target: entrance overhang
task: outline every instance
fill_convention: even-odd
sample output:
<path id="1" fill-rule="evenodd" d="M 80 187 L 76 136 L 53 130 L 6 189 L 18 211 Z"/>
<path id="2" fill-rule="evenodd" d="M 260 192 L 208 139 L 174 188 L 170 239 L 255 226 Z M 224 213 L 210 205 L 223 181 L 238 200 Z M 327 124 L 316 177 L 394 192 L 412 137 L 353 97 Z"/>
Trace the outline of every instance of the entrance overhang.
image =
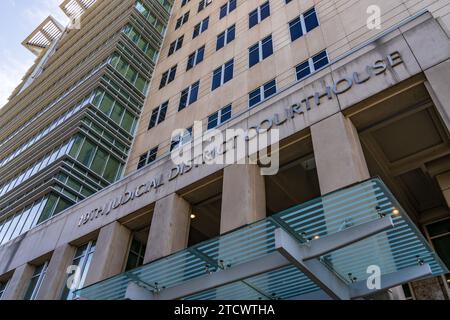
<path id="1" fill-rule="evenodd" d="M 380 179 L 370 179 L 276 214 L 253 224 L 201 243 L 172 255 L 77 291 L 77 296 L 87 299 L 169 300 L 173 299 L 202 300 L 214 299 L 225 300 L 310 299 L 354 299 L 364 297 L 412 281 L 448 272 L 445 266 L 433 251 L 401 206 Z"/>

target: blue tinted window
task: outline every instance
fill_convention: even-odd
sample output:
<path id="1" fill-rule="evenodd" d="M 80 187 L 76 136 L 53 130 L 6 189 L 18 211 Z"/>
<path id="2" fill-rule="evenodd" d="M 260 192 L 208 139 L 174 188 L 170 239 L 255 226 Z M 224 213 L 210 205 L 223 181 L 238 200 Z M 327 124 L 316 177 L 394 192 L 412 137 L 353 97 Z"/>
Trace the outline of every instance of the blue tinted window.
<path id="1" fill-rule="evenodd" d="M 187 107 L 189 91 L 189 88 L 186 88 L 188 89 L 183 90 L 181 96 L 179 106 L 179 111 L 180 111 Z"/>
<path id="2" fill-rule="evenodd" d="M 249 67 L 251 67 L 258 63 L 259 61 L 259 43 L 253 46 L 249 49 Z"/>
<path id="3" fill-rule="evenodd" d="M 193 38 L 196 38 L 200 33 L 200 24 L 197 24 L 194 28 L 193 34 Z"/>
<path id="4" fill-rule="evenodd" d="M 235 25 L 234 25 L 230 27 L 227 32 L 227 44 L 234 40 L 235 38 Z"/>
<path id="5" fill-rule="evenodd" d="M 319 22 L 316 13 L 315 8 L 313 8 L 304 13 L 305 24 L 306 28 L 306 32 L 308 32 L 319 26 Z"/>
<path id="6" fill-rule="evenodd" d="M 176 71 L 177 67 L 176 66 L 174 67 L 170 70 L 168 81 L 168 82 L 172 82 L 174 79 L 176 75 Z"/>
<path id="7" fill-rule="evenodd" d="M 258 10 L 256 10 L 252 11 L 249 15 L 249 28 L 251 28 L 256 25 L 258 24 Z"/>
<path id="8" fill-rule="evenodd" d="M 266 99 L 271 96 L 275 94 L 276 92 L 276 82 L 277 81 L 273 80 L 268 83 L 264 85 L 264 99 Z"/>
<path id="9" fill-rule="evenodd" d="M 297 80 L 300 80 L 308 76 L 311 72 L 309 64 L 309 61 L 305 61 L 296 67 L 296 70 Z"/>
<path id="10" fill-rule="evenodd" d="M 197 82 L 192 86 L 191 91 L 189 102 L 189 104 L 191 104 L 197 101 L 198 97 L 199 87 L 199 82 Z"/>
<path id="11" fill-rule="evenodd" d="M 227 44 L 231 42 L 235 39 L 235 25 L 232 26 L 228 28 L 228 29 L 217 36 L 216 49 L 217 50 L 221 49 L 222 48 Z"/>
<path id="12" fill-rule="evenodd" d="M 213 72 L 212 87 L 212 92 L 223 84 L 229 81 L 233 78 L 234 68 L 234 59 L 227 62 L 227 63 L 222 66 L 218 68 Z"/>
<path id="13" fill-rule="evenodd" d="M 167 82 L 168 72 L 164 72 L 166 73 L 163 73 L 160 83 L 159 89 L 163 88 L 166 84 Z"/>
<path id="14" fill-rule="evenodd" d="M 191 54 L 188 58 L 187 65 L 187 70 L 189 70 L 194 67 L 195 53 Z"/>
<path id="15" fill-rule="evenodd" d="M 220 19 L 221 19 L 227 15 L 227 5 L 225 5 L 221 7 L 219 17 L 220 15 Z"/>
<path id="16" fill-rule="evenodd" d="M 273 54 L 273 47 L 272 40 L 272 36 L 269 36 L 262 41 L 262 53 L 263 59 L 264 59 Z"/>
<path id="17" fill-rule="evenodd" d="M 236 10 L 237 0 L 230 0 L 229 5 L 229 12 L 233 11 L 235 8 Z"/>
<path id="18" fill-rule="evenodd" d="M 329 61 L 326 51 L 322 51 L 322 52 L 315 56 L 313 58 L 314 69 L 317 70 L 327 65 L 328 65 Z"/>
<path id="19" fill-rule="evenodd" d="M 221 114 L 221 123 L 223 123 L 231 119 L 231 114 L 232 116 L 231 110 L 232 112 L 232 106 L 230 105 L 222 109 Z"/>
<path id="20" fill-rule="evenodd" d="M 249 107 L 252 107 L 261 101 L 261 91 L 259 87 L 258 89 L 257 89 L 253 91 L 249 94 Z"/>
<path id="21" fill-rule="evenodd" d="M 229 13 L 235 9 L 237 4 L 236 0 L 231 0 L 226 4 L 224 5 L 220 8 L 219 17 L 221 19 L 227 15 Z"/>
<path id="22" fill-rule="evenodd" d="M 200 63 L 202 60 L 203 62 L 204 56 L 205 47 L 204 46 L 198 50 L 197 56 L 197 60 L 196 64 Z"/>
<path id="23" fill-rule="evenodd" d="M 234 60 L 231 60 L 225 64 L 224 73 L 224 83 L 228 82 L 229 81 L 233 78 L 234 66 Z"/>
<path id="24" fill-rule="evenodd" d="M 204 20 L 202 24 L 202 27 L 201 32 L 203 32 L 207 30 L 209 26 L 209 17 L 208 17 L 205 19 Z"/>
<path id="25" fill-rule="evenodd" d="M 221 67 L 217 69 L 216 69 L 213 74 L 212 86 L 212 90 L 213 92 L 216 88 L 220 87 L 221 83 L 222 71 L 222 67 Z"/>
<path id="26" fill-rule="evenodd" d="M 294 41 L 299 38 L 303 36 L 303 32 L 301 24 L 301 21 L 300 16 L 289 23 L 290 32 L 291 36 L 291 41 Z"/>
<path id="27" fill-rule="evenodd" d="M 266 2 L 266 3 L 262 5 L 260 10 L 261 12 L 261 21 L 270 16 L 270 7 L 269 2 Z"/>
<path id="28" fill-rule="evenodd" d="M 207 129 L 209 130 L 217 127 L 218 125 L 218 113 L 214 113 L 214 114 L 208 117 L 208 124 Z"/>
<path id="29" fill-rule="evenodd" d="M 225 32 L 222 33 L 218 35 L 220 36 L 217 37 L 216 50 L 218 50 L 224 47 L 225 43 Z"/>

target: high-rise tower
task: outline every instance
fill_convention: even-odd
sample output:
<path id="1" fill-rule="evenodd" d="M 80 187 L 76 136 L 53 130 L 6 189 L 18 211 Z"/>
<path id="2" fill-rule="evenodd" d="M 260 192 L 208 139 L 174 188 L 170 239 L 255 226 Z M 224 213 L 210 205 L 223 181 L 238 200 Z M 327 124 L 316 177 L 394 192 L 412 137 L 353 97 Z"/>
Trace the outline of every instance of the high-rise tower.
<path id="1" fill-rule="evenodd" d="M 26 75 L 22 83 L 14 92 L 8 104 L 0 110 L 0 243 L 4 244 L 121 178 L 125 167 L 140 115 L 159 53 L 171 9 L 171 2 L 165 0 L 145 1 L 119 1 L 66 0 L 60 6 L 72 20 L 72 25 L 65 29 L 50 16 L 22 43 L 37 56 L 36 62 Z"/>

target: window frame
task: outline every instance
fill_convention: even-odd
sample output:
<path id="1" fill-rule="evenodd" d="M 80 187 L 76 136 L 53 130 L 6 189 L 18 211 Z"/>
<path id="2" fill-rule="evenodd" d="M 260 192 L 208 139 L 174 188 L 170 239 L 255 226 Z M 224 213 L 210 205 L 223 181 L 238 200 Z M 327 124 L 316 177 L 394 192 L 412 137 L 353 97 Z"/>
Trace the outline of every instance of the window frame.
<path id="1" fill-rule="evenodd" d="M 234 23 L 233 25 L 229 27 L 218 35 L 217 34 L 216 43 L 216 51 L 218 51 L 223 48 L 230 43 L 235 40 L 236 34 L 236 26 Z M 219 40 L 223 35 L 223 43 L 219 48 Z M 232 31 L 232 38 L 230 41 L 230 35 Z"/>
<path id="2" fill-rule="evenodd" d="M 203 45 L 203 46 L 199 48 L 194 52 L 189 55 L 187 61 L 186 71 L 188 71 L 192 69 L 199 64 L 204 60 L 205 49 L 205 45 Z M 192 59 L 192 63 L 190 62 Z"/>
<path id="3" fill-rule="evenodd" d="M 176 76 L 177 69 L 178 65 L 174 65 L 163 73 L 161 77 L 160 85 L 159 86 L 159 90 L 161 90 L 162 89 L 175 80 Z M 172 76 L 173 74 L 173 78 Z"/>
<path id="4" fill-rule="evenodd" d="M 296 80 L 297 81 L 301 81 L 305 79 L 309 76 L 315 73 L 328 66 L 329 66 L 330 62 L 330 61 L 327 49 L 325 49 L 316 54 L 304 61 L 295 66 Z M 324 53 L 325 53 L 325 57 L 327 58 L 327 63 L 324 65 L 317 68 L 316 67 L 316 63 L 318 62 L 313 59 L 319 56 Z M 307 64 L 308 64 L 308 67 L 309 73 L 303 76 L 304 77 L 299 77 L 299 75 L 300 71 L 307 69 L 305 68 L 304 68 L 300 70 L 298 69 L 300 66 Z"/>
<path id="5" fill-rule="evenodd" d="M 200 79 L 192 84 L 188 87 L 182 90 L 179 105 L 178 112 L 179 112 L 185 109 L 198 100 L 198 97 L 200 85 Z M 184 95 L 186 95 L 186 105 L 182 106 L 181 103 Z M 194 100 L 192 100 L 192 94 L 194 90 L 194 88 L 196 88 L 196 92 Z"/>
<path id="6" fill-rule="evenodd" d="M 33 275 L 30 279 L 24 298 L 24 300 L 36 300 L 47 272 L 49 261 L 45 261 L 44 263 L 38 266 L 36 266 Z M 32 288 L 33 283 L 33 279 L 37 278 L 37 280 L 33 287 Z M 42 267 L 42 269 L 37 274 L 36 271 Z M 32 289 L 31 294 L 29 291 Z M 26 296 L 30 293 L 29 297 Z"/>
<path id="7" fill-rule="evenodd" d="M 144 167 L 156 161 L 158 152 L 159 150 L 159 145 L 157 146 L 152 148 L 148 151 L 140 156 L 139 162 L 138 163 L 137 170 L 139 170 Z"/>
<path id="8" fill-rule="evenodd" d="M 276 78 L 273 79 L 269 81 L 249 92 L 248 97 L 248 108 L 251 109 L 255 107 L 261 103 L 267 100 L 271 97 L 275 95 L 278 91 Z M 273 81 L 274 85 L 272 88 L 274 87 L 275 88 L 275 92 L 269 95 L 266 95 L 266 90 L 267 92 L 266 86 L 272 83 Z M 259 99 L 260 100 L 252 105 L 251 104 L 251 98 L 250 96 L 254 93 L 258 93 Z"/>
<path id="9" fill-rule="evenodd" d="M 289 31 L 291 42 L 293 42 L 301 38 L 307 34 L 321 25 L 321 24 L 314 5 L 313 7 L 305 11 L 301 14 L 288 22 L 289 30 Z M 314 27 L 308 30 L 306 23 L 305 15 L 309 13 L 310 11 L 314 11 L 315 17 L 317 21 L 317 25 Z M 295 22 L 296 26 L 298 23 L 300 26 L 301 35 L 296 37 L 294 39 L 292 30 L 293 28 L 292 26 L 294 22 Z M 297 22 L 294 21 L 300 20 Z"/>
<path id="10" fill-rule="evenodd" d="M 237 6 L 237 0 L 229 0 L 226 4 L 222 5 L 219 9 L 219 20 L 223 19 L 225 17 L 235 10 L 236 10 Z"/>
<path id="11" fill-rule="evenodd" d="M 270 5 L 270 1 L 266 1 L 266 2 L 259 6 L 251 12 L 249 14 L 248 25 L 249 29 L 250 29 L 259 24 L 264 20 L 269 17 L 270 17 L 271 13 Z M 263 17 L 262 14 L 266 6 L 269 14 Z M 256 21 L 253 25 L 252 22 L 252 15 L 253 17 L 256 13 Z"/>
<path id="12" fill-rule="evenodd" d="M 182 48 L 184 40 L 184 35 L 181 35 L 180 37 L 175 40 L 170 44 L 168 53 L 168 57 L 172 55 L 176 52 Z"/>
<path id="13" fill-rule="evenodd" d="M 225 123 L 231 120 L 232 116 L 232 104 L 228 104 L 228 105 L 224 107 L 212 114 L 208 116 L 207 130 L 211 130 L 216 128 Z M 211 121 L 212 117 L 216 117 L 216 122 L 215 126 L 211 127 L 210 126 Z M 224 119 L 224 115 L 228 114 L 229 113 L 230 114 L 228 119 Z"/>
<path id="14" fill-rule="evenodd" d="M 79 283 L 77 284 L 75 289 L 64 287 L 61 293 L 61 299 L 66 300 L 73 300 L 75 297 L 74 292 L 82 288 L 84 284 L 92 262 L 92 258 L 95 253 L 96 249 L 97 242 L 96 240 L 92 240 L 78 247 L 76 252 L 72 260 L 72 265 L 75 265 L 74 262 L 79 259 L 77 266 L 81 269 Z M 79 254 L 78 253 L 83 247 L 87 248 Z"/>
<path id="15" fill-rule="evenodd" d="M 249 53 L 248 63 L 249 69 L 266 59 L 274 54 L 273 42 L 272 35 L 270 34 L 264 38 L 253 45 L 248 49 Z M 255 47 L 258 51 L 258 61 L 254 63 L 252 63 L 252 54 L 255 50 Z M 269 41 L 270 43 L 270 49 L 271 53 L 267 55 L 264 54 L 264 45 L 268 43 Z"/>
<path id="16" fill-rule="evenodd" d="M 150 117 L 148 128 L 148 130 L 149 130 L 155 127 L 164 121 L 166 117 L 169 103 L 169 100 L 168 100 L 152 110 L 152 114 Z M 155 122 L 155 124 L 152 124 L 152 121 L 154 116 L 156 117 Z M 163 111 L 164 109 L 164 113 Z"/>
<path id="17" fill-rule="evenodd" d="M 234 78 L 234 58 L 231 59 L 219 67 L 214 70 L 213 73 L 211 91 L 213 91 L 221 87 Z M 227 69 L 231 66 L 232 67 L 231 72 L 231 77 L 228 79 L 225 78 Z M 220 80 L 218 84 L 217 86 L 215 81 L 217 73 L 219 76 L 220 74 Z"/>
<path id="18" fill-rule="evenodd" d="M 192 39 L 194 39 L 199 36 L 203 33 L 208 30 L 209 26 L 209 16 L 205 18 L 193 27 L 195 28 L 194 29 Z"/>
<path id="19" fill-rule="evenodd" d="M 174 151 L 192 141 L 193 135 L 193 126 L 190 127 L 185 129 L 185 131 L 183 135 L 178 135 L 174 138 L 171 139 L 170 146 L 170 152 Z M 186 138 L 189 137 L 188 139 Z"/>

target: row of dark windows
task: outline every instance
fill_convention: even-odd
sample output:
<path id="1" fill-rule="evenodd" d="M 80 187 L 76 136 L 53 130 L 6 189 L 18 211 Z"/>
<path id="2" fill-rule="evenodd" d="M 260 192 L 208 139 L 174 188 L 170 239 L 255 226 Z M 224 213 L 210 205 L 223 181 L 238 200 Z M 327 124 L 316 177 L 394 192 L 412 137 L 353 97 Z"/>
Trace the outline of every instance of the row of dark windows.
<path id="1" fill-rule="evenodd" d="M 292 42 L 319 26 L 319 21 L 314 7 L 288 23 Z M 296 80 L 301 80 L 329 63 L 327 51 L 325 50 L 296 66 Z M 249 48 L 249 69 L 274 53 L 272 35 L 269 35 Z M 277 91 L 276 79 L 274 79 L 248 93 L 248 106 L 251 108 L 274 95 Z M 227 62 L 213 71 L 211 92 L 233 79 L 234 73 L 234 58 Z M 179 112 L 197 101 L 200 87 L 199 79 L 181 92 L 178 110 Z M 208 116 L 208 129 L 214 128 L 231 118 L 232 108 L 231 104 Z M 270 16 L 270 5 L 268 1 L 249 13 L 249 28 L 251 28 L 266 18 Z M 148 129 L 153 128 L 165 120 L 168 108 L 169 100 L 153 110 L 149 124 Z M 232 25 L 217 36 L 216 50 L 219 50 L 236 38 L 236 26 Z M 190 70 L 203 61 L 205 56 L 205 44 L 188 56 L 186 71 Z M 164 87 L 175 79 L 178 65 L 175 65 L 162 74 L 160 89 Z M 157 147 L 141 156 L 138 167 L 140 168 L 156 160 Z M 194 38 L 206 30 L 209 24 L 209 16 L 194 27 Z M 220 12 L 221 19 L 236 8 L 236 1 L 229 1 L 226 5 L 222 6 Z M 169 56 L 183 46 L 184 35 L 170 45 Z M 171 151 L 182 144 L 188 138 L 180 137 L 171 141 Z"/>
<path id="2" fill-rule="evenodd" d="M 296 77 L 297 81 L 301 81 L 311 74 L 328 65 L 329 61 L 328 52 L 324 50 L 296 66 Z M 277 86 L 276 79 L 271 80 L 248 93 L 248 107 L 252 108 L 271 97 L 277 93 Z M 214 71 L 212 85 L 212 90 L 214 90 L 233 78 L 234 59 L 232 59 Z M 197 101 L 199 92 L 200 80 L 196 82 L 182 91 L 178 111 L 181 111 L 191 104 Z M 207 130 L 212 129 L 231 119 L 232 111 L 232 106 L 231 104 L 208 116 Z M 152 129 L 165 120 L 168 109 L 169 101 L 166 101 L 158 107 L 154 109 L 150 118 L 148 129 Z M 141 156 L 139 161 L 138 168 L 139 169 L 155 161 L 158 150 L 157 146 Z M 186 129 L 189 134 L 172 139 L 170 149 L 171 151 L 187 142 L 191 140 L 192 128 Z M 264 57 L 263 44 L 270 43 L 269 36 L 258 43 L 261 57 Z"/>
<path id="3" fill-rule="evenodd" d="M 319 26 L 319 21 L 314 7 L 289 22 L 289 29 L 292 42 Z M 273 48 L 272 37 L 271 35 L 249 48 L 249 67 L 251 67 L 273 54 Z M 252 27 L 270 15 L 270 7 L 269 0 L 249 14 L 249 27 Z M 217 36 L 216 45 L 216 52 L 234 40 L 236 36 L 236 26 L 232 25 Z M 188 58 L 186 72 L 198 64 L 204 60 L 205 45 L 190 54 Z M 163 73 L 159 88 L 161 89 L 174 80 L 178 66 L 174 66 Z M 209 16 L 194 27 L 193 39 L 207 29 L 209 25 Z M 171 55 L 182 47 L 184 40 L 184 34 L 170 44 L 168 55 Z M 234 8 L 236 2 L 229 1 L 226 6 Z M 214 90 L 218 81 L 214 81 L 213 90 Z"/>
<path id="4" fill-rule="evenodd" d="M 209 130 L 216 128 L 230 120 L 232 117 L 232 104 L 226 106 L 215 112 L 208 117 L 207 128 Z M 192 140 L 193 126 L 185 130 L 184 134 L 175 136 L 171 139 L 170 146 L 170 152 L 182 146 Z M 159 146 L 156 146 L 140 156 L 138 163 L 137 169 L 140 169 L 156 161 L 159 148 Z M 163 105 L 156 109 L 152 115 L 152 119 L 149 123 L 157 123 L 159 118 L 162 113 L 164 113 L 164 117 L 167 110 L 167 106 L 168 102 L 163 104 Z"/>

